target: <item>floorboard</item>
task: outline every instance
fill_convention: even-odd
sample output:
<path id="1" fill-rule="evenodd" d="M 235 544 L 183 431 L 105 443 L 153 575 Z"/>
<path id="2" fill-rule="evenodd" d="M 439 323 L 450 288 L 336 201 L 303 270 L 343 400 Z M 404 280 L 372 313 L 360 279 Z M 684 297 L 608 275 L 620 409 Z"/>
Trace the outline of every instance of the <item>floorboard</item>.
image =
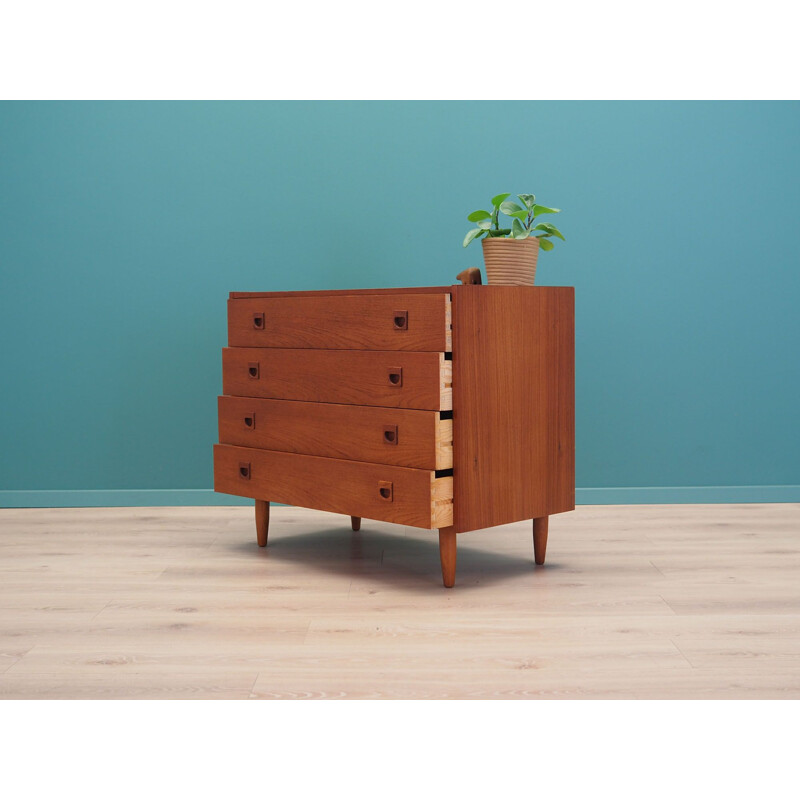
<path id="1" fill-rule="evenodd" d="M 456 588 L 442 589 L 436 533 L 364 520 L 360 533 L 351 532 L 349 517 L 287 507 L 273 508 L 268 548 L 256 546 L 252 507 L 52 509 L 0 509 L 0 698 L 439 698 L 800 699 L 800 504 L 746 504 L 742 505 L 585 506 L 551 519 L 546 566 L 534 567 L 530 522 L 460 535 Z"/>

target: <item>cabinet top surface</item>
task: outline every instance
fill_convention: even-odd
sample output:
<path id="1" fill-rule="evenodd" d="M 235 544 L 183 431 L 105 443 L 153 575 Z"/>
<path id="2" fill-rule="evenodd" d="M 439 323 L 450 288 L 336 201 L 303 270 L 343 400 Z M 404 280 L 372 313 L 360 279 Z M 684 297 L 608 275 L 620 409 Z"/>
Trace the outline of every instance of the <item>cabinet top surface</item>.
<path id="1" fill-rule="evenodd" d="M 536 286 L 470 285 L 455 284 L 448 286 L 422 287 L 375 288 L 327 290 L 284 291 L 270 292 L 229 292 L 229 299 L 268 297 L 278 298 L 283 297 L 308 296 L 363 295 L 398 294 L 409 293 L 427 294 L 450 293 L 454 291 L 505 291 L 542 292 L 568 289 L 573 291 L 575 287 Z"/>

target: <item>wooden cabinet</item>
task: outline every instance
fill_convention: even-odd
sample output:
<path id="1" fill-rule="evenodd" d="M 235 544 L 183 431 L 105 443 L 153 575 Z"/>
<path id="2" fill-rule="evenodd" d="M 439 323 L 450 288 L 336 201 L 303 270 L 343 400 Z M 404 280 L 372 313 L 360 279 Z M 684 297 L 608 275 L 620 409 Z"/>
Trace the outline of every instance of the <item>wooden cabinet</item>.
<path id="1" fill-rule="evenodd" d="M 349 515 L 356 531 L 363 517 L 438 530 L 444 586 L 454 585 L 457 534 L 532 518 L 536 563 L 544 563 L 549 515 L 574 509 L 574 293 L 572 288 L 455 285 L 450 287 L 291 293 L 232 293 L 228 302 L 229 346 L 223 350 L 223 395 L 219 399 L 219 443 L 214 450 L 215 490 L 256 499 L 257 542 L 266 546 L 270 500 Z"/>

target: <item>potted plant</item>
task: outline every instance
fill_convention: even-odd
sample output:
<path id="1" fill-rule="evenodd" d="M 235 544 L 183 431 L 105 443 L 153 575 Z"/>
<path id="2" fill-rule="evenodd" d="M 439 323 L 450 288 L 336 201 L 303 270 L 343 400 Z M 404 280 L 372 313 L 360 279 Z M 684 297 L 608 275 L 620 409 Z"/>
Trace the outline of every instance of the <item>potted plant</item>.
<path id="1" fill-rule="evenodd" d="M 537 222 L 540 215 L 559 213 L 560 209 L 537 205 L 533 194 L 519 194 L 518 198 L 524 206 L 508 200 L 510 193 L 504 193 L 491 198 L 492 211 L 478 210 L 468 215 L 468 220 L 477 224 L 464 238 L 463 246 L 467 247 L 474 239 L 482 238 L 482 243 L 488 284 L 533 285 L 539 249 L 552 250 L 554 245 L 550 238 L 555 237 L 565 240 L 560 231 L 553 224 Z M 511 218 L 510 226 L 501 228 L 499 217 L 501 213 Z"/>

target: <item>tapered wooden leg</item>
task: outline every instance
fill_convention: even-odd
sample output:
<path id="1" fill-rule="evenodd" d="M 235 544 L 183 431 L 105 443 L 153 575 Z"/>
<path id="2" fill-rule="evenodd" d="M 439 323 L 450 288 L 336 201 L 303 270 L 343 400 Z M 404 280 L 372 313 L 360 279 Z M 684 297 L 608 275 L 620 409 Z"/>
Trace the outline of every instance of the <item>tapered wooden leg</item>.
<path id="1" fill-rule="evenodd" d="M 361 526 L 361 517 L 351 516 L 351 525 L 353 531 L 359 531 Z"/>
<path id="2" fill-rule="evenodd" d="M 264 548 L 267 544 L 269 523 L 269 517 L 270 505 L 269 501 L 255 499 L 255 513 L 257 540 L 259 546 Z"/>
<path id="3" fill-rule="evenodd" d="M 533 538 L 535 563 L 542 566 L 545 562 L 545 557 L 547 542 L 549 517 L 546 516 L 533 519 Z"/>
<path id="4" fill-rule="evenodd" d="M 454 586 L 455 578 L 457 553 L 456 536 L 453 526 L 439 530 L 439 544 L 443 583 L 446 588 L 450 588 Z"/>

